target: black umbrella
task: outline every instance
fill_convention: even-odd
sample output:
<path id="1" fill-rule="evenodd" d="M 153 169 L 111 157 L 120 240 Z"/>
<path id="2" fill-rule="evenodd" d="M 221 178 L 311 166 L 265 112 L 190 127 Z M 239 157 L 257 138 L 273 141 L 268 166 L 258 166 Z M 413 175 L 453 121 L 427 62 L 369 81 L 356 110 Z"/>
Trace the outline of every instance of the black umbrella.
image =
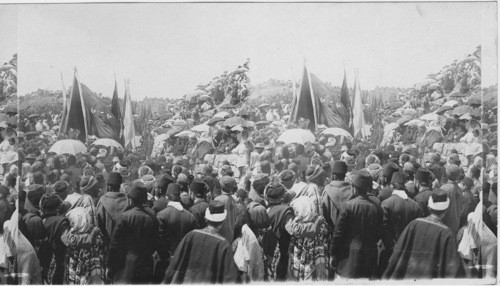
<path id="1" fill-rule="evenodd" d="M 482 99 L 480 95 L 481 94 L 476 94 L 472 96 L 467 102 L 468 105 L 481 105 L 482 103 Z"/>

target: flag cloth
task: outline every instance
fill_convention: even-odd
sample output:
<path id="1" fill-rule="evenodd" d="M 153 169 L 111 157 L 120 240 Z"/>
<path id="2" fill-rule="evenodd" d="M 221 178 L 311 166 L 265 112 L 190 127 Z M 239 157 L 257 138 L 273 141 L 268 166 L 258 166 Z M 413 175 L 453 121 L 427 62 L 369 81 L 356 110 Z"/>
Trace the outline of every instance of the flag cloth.
<path id="1" fill-rule="evenodd" d="M 338 98 L 334 96 L 333 92 L 316 76 L 313 74 L 308 72 L 305 66 L 298 94 L 294 100 L 292 107 L 292 115 L 290 119 L 291 122 L 298 122 L 300 118 L 309 119 L 310 122 L 308 126 L 310 130 L 315 131 L 318 124 L 322 124 L 328 127 L 337 127 L 349 130 L 344 118 L 348 118 L 348 114 Z M 320 101 L 320 98 L 331 98 L 333 103 L 331 108 Z"/>
<path id="2" fill-rule="evenodd" d="M 365 122 L 364 117 L 363 104 L 361 95 L 361 91 L 358 77 L 356 72 L 354 91 L 353 94 L 354 99 L 353 114 L 353 135 L 354 137 L 359 136 L 364 137 L 366 136 L 365 127 L 364 129 Z"/>
<path id="3" fill-rule="evenodd" d="M 342 85 L 341 90 L 341 102 L 344 106 L 348 113 L 348 118 L 346 118 L 346 122 L 349 128 L 348 131 L 352 133 L 352 112 L 351 99 L 349 95 L 349 89 L 347 85 L 346 74 L 345 70 L 344 72 L 344 76 Z"/>
<path id="4" fill-rule="evenodd" d="M 60 133 L 68 135 L 71 139 L 71 129 L 80 130 L 76 139 L 85 142 L 89 135 L 94 135 L 99 138 L 110 138 L 118 141 L 119 137 L 120 127 L 117 120 L 112 114 L 110 108 L 98 98 L 97 94 L 93 92 L 86 86 L 80 82 L 76 74 L 75 74 L 67 106 L 67 110 L 63 115 Z"/>
<path id="5" fill-rule="evenodd" d="M 123 128 L 124 144 L 124 148 L 129 148 L 136 149 L 136 143 L 134 139 L 135 133 L 134 119 L 132 109 L 133 108 L 130 95 L 129 84 L 128 80 L 125 84 L 125 107 L 123 120 L 124 130 Z"/>
<path id="6" fill-rule="evenodd" d="M 121 111 L 120 107 L 116 80 L 115 81 L 115 85 L 112 98 L 111 105 L 111 111 L 112 115 L 116 118 L 120 125 L 121 127 L 123 123 L 122 120 Z"/>

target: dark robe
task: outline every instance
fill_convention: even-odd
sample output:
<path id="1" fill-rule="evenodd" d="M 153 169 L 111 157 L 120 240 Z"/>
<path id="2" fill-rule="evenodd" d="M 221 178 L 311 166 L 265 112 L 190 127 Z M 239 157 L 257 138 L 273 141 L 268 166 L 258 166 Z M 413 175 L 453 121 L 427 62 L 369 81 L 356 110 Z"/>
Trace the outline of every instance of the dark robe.
<path id="1" fill-rule="evenodd" d="M 189 210 L 195 217 L 197 222 L 197 229 L 202 229 L 206 227 L 207 225 L 205 218 L 205 214 L 207 207 L 208 209 L 208 204 L 205 199 L 198 201 L 197 200 L 194 204 Z"/>
<path id="2" fill-rule="evenodd" d="M 47 232 L 48 243 L 52 250 L 49 256 L 50 258 L 54 255 L 55 265 L 55 269 L 51 278 L 51 284 L 65 284 L 64 278 L 65 268 L 65 263 L 66 245 L 62 242 L 61 237 L 64 232 L 70 229 L 70 224 L 68 219 L 62 216 L 52 216 L 44 219 L 43 222 L 44 226 Z M 49 264 L 51 259 L 43 260 L 48 262 Z M 41 266 L 48 269 L 48 265 Z"/>
<path id="3" fill-rule="evenodd" d="M 437 218 L 430 216 L 429 217 L 416 219 L 408 225 L 401 235 L 395 247 L 387 268 L 383 276 L 384 279 L 421 279 L 444 278 L 461 278 L 465 276 L 465 273 L 461 258 L 458 253 L 455 237 L 451 230 Z"/>
<path id="4" fill-rule="evenodd" d="M 192 230 L 196 229 L 197 224 L 196 219 L 193 214 L 186 210 L 179 210 L 170 204 L 169 206 L 157 214 L 157 218 L 159 223 L 159 233 L 161 248 L 164 252 L 159 255 L 164 259 L 168 259 L 172 255 L 180 242 L 185 235 Z"/>
<path id="5" fill-rule="evenodd" d="M 218 232 L 227 239 L 229 243 L 232 243 L 234 239 L 234 235 L 236 218 L 236 207 L 237 209 L 236 203 L 232 196 L 226 193 L 222 193 L 222 194 L 216 197 L 215 200 L 225 203 L 225 208 L 227 211 L 227 216 L 222 225 L 222 228 Z"/>
<path id="6" fill-rule="evenodd" d="M 290 234 L 286 231 L 285 226 L 287 221 L 294 218 L 294 212 L 292 208 L 286 205 L 276 205 L 272 206 L 268 209 L 268 213 L 270 220 L 271 224 L 271 228 L 277 236 L 279 242 L 280 254 L 280 259 L 277 266 L 276 273 L 276 277 L 277 281 L 285 281 L 287 274 L 288 259 L 289 257 L 288 250 L 290 243 Z"/>
<path id="7" fill-rule="evenodd" d="M 108 244 L 113 236 L 117 223 L 119 216 L 124 212 L 128 205 L 128 201 L 126 196 L 124 193 L 116 192 L 106 192 L 100 199 L 97 205 L 97 223 L 104 237 L 104 241 Z"/>
<path id="8" fill-rule="evenodd" d="M 388 185 L 379 190 L 377 197 L 377 199 L 381 202 L 390 197 L 392 194 L 393 189 L 392 188 L 390 185 Z"/>
<path id="9" fill-rule="evenodd" d="M 403 231 L 409 223 L 420 216 L 420 205 L 410 198 L 404 199 L 394 193 L 391 197 L 383 201 L 381 205 L 384 214 L 383 221 L 384 235 L 385 233 L 384 244 L 387 249 L 391 249 L 397 241 Z"/>
<path id="10" fill-rule="evenodd" d="M 251 189 L 248 195 L 248 198 L 252 200 L 252 201 L 262 205 L 262 206 L 266 207 L 267 205 L 266 201 L 265 200 L 262 195 L 263 194 L 256 193 L 258 192 L 253 189 Z"/>
<path id="11" fill-rule="evenodd" d="M 168 198 L 164 196 L 161 196 L 159 199 L 153 202 L 153 208 L 152 206 L 153 211 L 157 214 L 161 211 L 167 207 L 168 203 Z"/>
<path id="12" fill-rule="evenodd" d="M 450 199 L 450 204 L 446 213 L 442 221 L 446 225 L 447 225 L 454 234 L 455 235 L 458 233 L 460 221 L 460 215 L 462 204 L 462 196 L 461 191 L 458 185 L 452 181 L 448 183 L 441 186 L 441 190 L 445 191 L 447 195 Z"/>
<path id="13" fill-rule="evenodd" d="M 342 206 L 349 200 L 353 197 L 351 184 L 349 182 L 341 181 L 332 181 L 325 187 L 322 198 L 322 206 L 323 214 L 327 223 L 331 228 L 333 230 L 340 214 Z"/>
<path id="14" fill-rule="evenodd" d="M 206 227 L 205 229 L 192 231 L 186 235 L 180 243 L 165 274 L 164 284 L 171 284 L 216 283 L 236 283 L 238 272 L 233 258 L 234 254 L 228 241 L 214 230 Z"/>
<path id="15" fill-rule="evenodd" d="M 334 231 L 332 242 L 333 246 L 332 253 L 336 259 L 337 263 L 337 274 L 343 277 L 352 278 L 375 278 L 377 267 L 377 254 L 378 256 L 377 243 L 381 239 L 382 227 L 382 210 L 380 206 L 380 202 L 373 196 L 359 196 L 345 203 L 341 212 Z"/>
<path id="16" fill-rule="evenodd" d="M 432 190 L 429 187 L 421 186 L 419 192 L 414 198 L 415 201 L 420 205 L 420 209 L 421 213 L 420 217 L 426 217 L 430 215 L 430 213 L 428 209 L 428 202 L 429 198 L 432 194 Z"/>
<path id="17" fill-rule="evenodd" d="M 149 208 L 145 207 L 133 207 L 122 214 L 119 218 L 114 235 L 111 241 L 107 258 L 106 264 L 110 270 L 115 284 L 142 284 L 151 283 L 153 276 L 153 253 L 156 251 L 158 243 L 158 222 L 153 211 Z"/>

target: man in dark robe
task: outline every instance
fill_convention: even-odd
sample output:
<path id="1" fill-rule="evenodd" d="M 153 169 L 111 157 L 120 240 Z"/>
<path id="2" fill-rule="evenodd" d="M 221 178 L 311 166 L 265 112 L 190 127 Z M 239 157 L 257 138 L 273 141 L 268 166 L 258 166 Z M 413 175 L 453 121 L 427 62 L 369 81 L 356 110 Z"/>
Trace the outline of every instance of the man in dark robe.
<path id="1" fill-rule="evenodd" d="M 206 200 L 206 195 L 208 190 L 208 186 L 203 180 L 199 179 L 195 179 L 190 185 L 190 190 L 194 197 L 193 206 L 189 210 L 196 218 L 197 225 L 196 229 L 202 229 L 206 227 L 205 213 L 207 208 L 208 208 L 208 204 Z"/>
<path id="2" fill-rule="evenodd" d="M 219 180 L 221 188 L 221 194 L 214 199 L 221 202 L 225 204 L 227 212 L 227 217 L 224 221 L 220 230 L 220 234 L 226 238 L 230 244 L 234 241 L 234 236 L 236 217 L 236 203 L 232 195 L 237 191 L 237 184 L 234 178 L 228 176 L 224 176 Z"/>
<path id="3" fill-rule="evenodd" d="M 442 220 L 444 224 L 448 226 L 452 232 L 456 235 L 458 233 L 460 221 L 460 216 L 462 205 L 462 192 L 460 188 L 457 183 L 463 171 L 462 168 L 454 164 L 450 164 L 446 169 L 446 176 L 448 177 L 448 181 L 446 184 L 442 185 L 441 189 L 447 194 L 450 199 L 450 205 L 445 215 Z"/>
<path id="4" fill-rule="evenodd" d="M 382 202 L 381 205 L 383 212 L 383 235 L 382 239 L 384 246 L 384 250 L 382 250 L 379 259 L 379 275 L 382 275 L 388 262 L 393 247 L 397 241 L 400 235 L 409 223 L 420 216 L 420 205 L 411 199 L 405 191 L 404 176 L 402 172 L 395 172 L 392 177 L 391 183 L 394 190 L 393 191 L 392 196 Z"/>
<path id="5" fill-rule="evenodd" d="M 190 232 L 183 238 L 173 256 L 170 264 L 166 272 L 163 283 L 169 284 L 218 283 L 233 283 L 237 282 L 238 271 L 233 258 L 234 254 L 228 241 L 223 237 L 219 233 L 224 221 L 227 216 L 227 211 L 223 202 L 217 201 L 211 201 L 206 211 L 205 217 L 207 221 L 208 226 L 201 230 L 194 230 Z"/>
<path id="6" fill-rule="evenodd" d="M 128 202 L 126 194 L 120 192 L 120 187 L 122 183 L 122 177 L 120 173 L 116 172 L 110 172 L 107 183 L 107 192 L 101 196 L 97 205 L 97 223 L 103 234 L 104 240 L 106 245 L 109 244 L 114 234 L 119 216 L 123 213 L 128 206 Z"/>
<path id="7" fill-rule="evenodd" d="M 322 199 L 322 207 L 325 220 L 332 230 L 334 229 L 336 223 L 340 213 L 342 207 L 346 202 L 352 198 L 351 183 L 345 181 L 345 177 L 347 172 L 347 166 L 345 162 L 341 161 L 336 161 L 333 165 L 332 171 L 333 175 L 332 177 L 332 181 L 325 187 Z"/>
<path id="8" fill-rule="evenodd" d="M 353 195 L 357 196 L 344 204 L 335 228 L 332 240 L 332 253 L 337 263 L 337 275 L 346 278 L 376 278 L 377 262 L 377 242 L 380 240 L 382 231 L 382 210 L 380 206 L 380 202 L 373 196 L 368 196 L 372 188 L 372 177 L 367 171 L 363 170 L 355 175 L 352 182 Z"/>
<path id="9" fill-rule="evenodd" d="M 422 279 L 445 278 L 461 278 L 465 276 L 465 272 L 462 260 L 458 253 L 455 237 L 450 228 L 443 224 L 442 220 L 450 204 L 450 199 L 444 191 L 438 189 L 429 199 L 428 205 L 431 215 L 425 218 L 419 218 L 411 222 L 402 233 L 394 248 L 393 254 L 391 255 L 388 266 L 383 276 L 384 279 Z"/>
<path id="10" fill-rule="evenodd" d="M 431 183 L 432 185 L 431 173 L 428 169 L 424 168 L 419 168 L 415 175 L 415 186 L 418 190 L 418 194 L 413 199 L 419 204 L 421 213 L 419 217 L 426 217 L 431 214 L 428 209 L 428 199 L 432 194 Z"/>
<path id="11" fill-rule="evenodd" d="M 268 175 L 263 173 L 259 173 L 255 175 L 254 176 L 254 180 L 252 184 L 252 188 L 249 193 L 248 196 L 251 200 L 262 205 L 262 206 L 266 207 L 267 205 L 263 196 L 264 190 L 270 180 Z"/>
<path id="12" fill-rule="evenodd" d="M 113 283 L 118 284 L 146 284 L 151 282 L 153 277 L 153 253 L 157 250 L 158 240 L 158 223 L 153 210 L 146 206 L 147 200 L 147 189 L 142 181 L 137 180 L 133 182 L 128 194 L 129 200 L 129 209 L 120 215 L 115 232 L 112 238 L 106 262 L 108 268 L 106 272 L 108 279 L 112 278 Z"/>
<path id="13" fill-rule="evenodd" d="M 180 187 L 178 183 L 173 183 L 168 185 L 167 194 L 169 201 L 167 207 L 158 213 L 157 217 L 159 224 L 159 236 L 160 244 L 158 250 L 160 259 L 155 268 L 155 272 L 154 276 L 155 282 L 159 282 L 163 279 L 163 275 L 168 266 L 168 261 L 172 256 L 183 237 L 192 230 L 196 229 L 197 224 L 195 216 L 183 207 L 180 201 Z"/>

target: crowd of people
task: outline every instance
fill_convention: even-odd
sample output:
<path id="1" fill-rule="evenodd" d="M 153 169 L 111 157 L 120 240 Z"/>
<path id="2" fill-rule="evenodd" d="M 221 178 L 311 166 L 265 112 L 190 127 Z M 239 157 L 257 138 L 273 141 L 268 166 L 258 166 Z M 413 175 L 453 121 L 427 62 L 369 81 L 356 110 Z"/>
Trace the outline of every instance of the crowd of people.
<path id="1" fill-rule="evenodd" d="M 57 139 L 57 118 L 27 118 L 19 142 L 19 160 L 5 165 L 6 179 L 0 190 L 0 203 L 8 206 L 9 213 L 2 214 L 5 237 L 18 233 L 19 239 L 8 244 L 10 256 L 17 260 L 15 272 L 20 282 L 28 284 L 233 283 L 284 281 L 298 281 L 459 278 L 495 278 L 497 242 L 497 161 L 496 134 L 482 118 L 464 119 L 450 114 L 429 123 L 422 121 L 413 126 L 401 121 L 396 128 L 387 130 L 390 119 L 411 115 L 413 119 L 436 110 L 439 106 L 405 106 L 400 109 L 376 112 L 370 137 L 358 138 L 324 135 L 322 125 L 317 128 L 312 142 L 283 142 L 277 139 L 286 129 L 307 127 L 308 121 L 289 123 L 290 106 L 275 104 L 251 108 L 228 107 L 207 113 L 198 109 L 177 111 L 171 121 L 151 120 L 146 126 L 141 147 L 134 150 L 94 145 L 92 137 L 86 142 L 88 150 L 75 154 L 56 154 L 49 149 Z M 435 150 L 435 144 L 452 144 L 457 142 L 477 143 L 481 148 Z M 241 117 L 237 124 L 225 124 L 225 118 Z M 204 131 L 190 131 L 201 124 L 208 126 Z M 221 120 L 213 120 L 219 112 L 226 112 Z M 155 140 L 165 132 L 164 140 Z M 16 206 L 13 195 L 20 198 Z M 186 130 L 186 136 L 175 136 Z"/>

